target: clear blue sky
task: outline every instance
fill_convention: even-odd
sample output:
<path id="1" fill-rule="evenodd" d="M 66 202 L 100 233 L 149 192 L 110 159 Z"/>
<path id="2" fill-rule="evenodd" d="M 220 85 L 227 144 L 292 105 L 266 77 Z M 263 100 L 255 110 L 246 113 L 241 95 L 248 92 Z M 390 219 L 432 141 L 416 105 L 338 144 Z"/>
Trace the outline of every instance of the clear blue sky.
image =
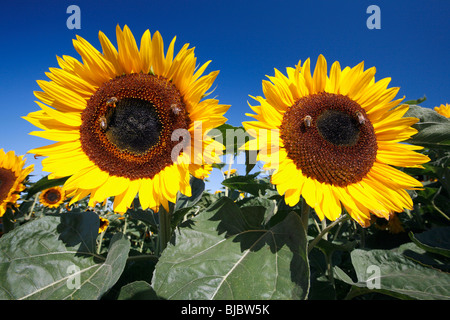
<path id="1" fill-rule="evenodd" d="M 337 59 L 342 66 L 354 66 L 364 59 L 366 68 L 373 66 L 377 68 L 376 79 L 392 77 L 391 86 L 401 86 L 399 96 L 406 96 L 407 100 L 427 96 L 427 101 L 422 105 L 430 108 L 450 101 L 450 40 L 450 0 L 377 1 L 353 0 L 278 1 L 258 0 L 198 1 L 194 0 L 108 1 L 45 0 L 41 1 L 15 1 L 11 3 L 2 3 L 0 17 L 1 56 L 0 79 L 0 147 L 24 155 L 29 149 L 49 144 L 46 140 L 28 135 L 35 128 L 20 117 L 38 109 L 33 92 L 39 89 L 35 80 L 44 79 L 49 67 L 57 67 L 56 56 L 69 55 L 79 58 L 71 43 L 77 33 L 99 49 L 98 31 L 102 30 L 115 45 L 115 26 L 127 24 L 138 40 L 147 28 L 152 32 L 159 30 L 167 43 L 176 35 L 176 51 L 186 42 L 196 47 L 197 62 L 202 63 L 212 59 L 207 71 L 220 70 L 215 93 L 222 104 L 232 104 L 227 116 L 230 124 L 237 125 L 246 120 L 245 112 L 251 112 L 246 102 L 251 100 L 248 95 L 262 95 L 261 81 L 276 68 L 284 72 L 285 68 L 309 57 L 315 62 L 319 54 L 324 54 L 330 66 Z M 73 3 L 81 8 L 81 30 L 71 30 L 66 27 L 67 7 Z M 381 29 L 368 30 L 366 8 L 373 3 L 381 8 Z M 40 177 L 40 162 L 28 156 L 28 162 L 35 164 Z M 213 173 L 212 182 L 217 182 L 220 177 Z"/>

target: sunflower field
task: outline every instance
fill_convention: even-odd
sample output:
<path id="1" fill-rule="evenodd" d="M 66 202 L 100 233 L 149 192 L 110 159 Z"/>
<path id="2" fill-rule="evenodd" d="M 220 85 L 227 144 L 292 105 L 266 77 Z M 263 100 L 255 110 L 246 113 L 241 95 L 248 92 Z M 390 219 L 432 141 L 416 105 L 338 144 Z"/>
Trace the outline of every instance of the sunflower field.
<path id="1" fill-rule="evenodd" d="M 226 123 L 226 113 L 230 106 L 221 104 L 211 94 L 218 71 L 206 73 L 209 63 L 197 65 L 194 49 L 187 44 L 174 53 L 174 38 L 165 52 L 161 33 L 147 30 L 138 42 L 127 26 L 116 28 L 117 47 L 100 31 L 101 51 L 79 36 L 74 41 L 74 46 L 82 59 L 65 56 L 57 58 L 59 68 L 51 68 L 46 80 L 37 80 L 42 91 L 35 92 L 39 109 L 23 117 L 39 129 L 30 134 L 52 141 L 47 146 L 31 149 L 29 153 L 41 159 L 46 176 L 32 183 L 33 167 L 13 151 L 0 149 L 0 299 L 27 300 L 370 300 L 388 299 L 450 300 L 450 105 L 443 105 L 432 109 L 419 106 L 426 98 L 406 101 L 396 98 L 399 88 L 388 88 L 390 78 L 375 81 L 375 68 L 364 69 L 364 64 L 341 68 L 339 61 L 329 65 L 321 54 L 313 69 L 309 58 L 274 74 L 262 82 L 264 96 L 251 97 L 257 105 L 250 105 L 252 112 L 239 128 Z M 208 190 L 208 177 L 214 169 L 223 173 L 222 187 L 217 191 Z M 245 172 L 239 172 L 234 165 L 236 157 L 245 157 Z"/>

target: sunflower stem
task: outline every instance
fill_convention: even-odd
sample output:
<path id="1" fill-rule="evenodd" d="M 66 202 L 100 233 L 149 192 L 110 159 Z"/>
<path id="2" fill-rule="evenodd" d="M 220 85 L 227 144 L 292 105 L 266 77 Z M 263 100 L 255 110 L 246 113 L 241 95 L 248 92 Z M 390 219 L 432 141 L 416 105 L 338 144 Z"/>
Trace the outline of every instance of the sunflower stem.
<path id="1" fill-rule="evenodd" d="M 310 207 L 306 202 L 304 198 L 302 202 L 301 213 L 301 221 L 306 235 L 307 235 L 309 220 L 309 213 L 311 208 Z"/>
<path id="2" fill-rule="evenodd" d="M 127 215 L 125 212 L 124 217 L 124 224 L 122 233 L 125 235 L 127 230 L 128 222 Z"/>
<path id="3" fill-rule="evenodd" d="M 347 215 L 342 215 L 344 216 L 341 216 L 323 229 L 322 230 L 316 238 L 314 238 L 311 242 L 308 247 L 308 252 L 310 252 L 319 241 L 336 225 L 349 219 L 351 218 Z"/>
<path id="4" fill-rule="evenodd" d="M 333 252 L 325 254 L 325 258 L 327 266 L 327 270 L 328 278 L 333 288 L 335 288 L 334 274 L 333 270 L 332 257 Z"/>
<path id="5" fill-rule="evenodd" d="M 169 202 L 169 211 L 166 211 L 166 210 L 162 205 L 159 212 L 160 215 L 159 218 L 159 245 L 158 254 L 161 254 L 166 247 L 171 237 L 171 218 L 173 211 L 174 205 Z"/>
<path id="6" fill-rule="evenodd" d="M 101 249 L 102 245 L 105 232 L 104 230 L 103 232 L 101 232 L 98 242 L 97 247 L 97 254 L 100 254 L 101 253 Z"/>
<path id="7" fill-rule="evenodd" d="M 223 172 L 222 174 L 224 175 L 224 179 L 226 179 L 230 178 L 231 172 L 231 167 L 233 163 L 233 155 L 230 155 L 228 167 L 227 173 L 226 177 Z M 229 196 L 229 188 L 227 187 L 225 187 L 225 196 Z"/>
<path id="8" fill-rule="evenodd" d="M 327 227 L 327 223 L 326 219 L 324 219 L 321 221 L 322 229 L 323 230 L 325 230 Z M 324 240 L 328 240 L 328 232 L 324 234 L 323 237 Z"/>
<path id="9" fill-rule="evenodd" d="M 29 210 L 25 215 L 25 220 L 30 220 L 32 216 L 33 212 L 39 198 L 40 192 L 38 192 L 35 196 L 33 202 L 33 203 Z"/>

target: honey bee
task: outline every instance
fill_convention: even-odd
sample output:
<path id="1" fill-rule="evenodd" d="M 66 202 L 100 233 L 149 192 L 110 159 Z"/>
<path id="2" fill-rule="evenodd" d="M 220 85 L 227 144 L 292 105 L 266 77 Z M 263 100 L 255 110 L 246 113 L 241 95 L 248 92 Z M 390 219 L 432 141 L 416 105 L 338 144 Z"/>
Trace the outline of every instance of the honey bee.
<path id="1" fill-rule="evenodd" d="M 312 122 L 312 117 L 308 115 L 304 117 L 303 120 L 306 126 L 306 127 L 310 127 Z"/>
<path id="2" fill-rule="evenodd" d="M 98 121 L 99 121 L 99 122 L 101 129 L 105 131 L 106 130 L 108 125 L 107 120 L 105 116 L 101 116 Z"/>
<path id="3" fill-rule="evenodd" d="M 108 106 L 112 105 L 113 107 L 117 106 L 114 104 L 116 104 L 118 100 L 116 97 L 113 97 L 109 98 L 106 102 L 106 106 Z"/>
<path id="4" fill-rule="evenodd" d="M 357 117 L 360 125 L 363 125 L 364 124 L 366 120 L 363 114 L 359 111 L 357 111 L 356 114 Z"/>
<path id="5" fill-rule="evenodd" d="M 175 115 L 179 115 L 181 113 L 182 109 L 177 106 L 179 105 L 175 104 L 172 104 L 170 107 L 172 111 Z"/>

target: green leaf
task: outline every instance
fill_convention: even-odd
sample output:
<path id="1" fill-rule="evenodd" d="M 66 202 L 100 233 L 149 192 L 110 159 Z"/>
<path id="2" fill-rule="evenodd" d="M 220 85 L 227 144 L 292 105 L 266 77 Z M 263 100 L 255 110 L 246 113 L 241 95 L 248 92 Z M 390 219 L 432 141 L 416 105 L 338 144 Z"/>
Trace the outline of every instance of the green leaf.
<path id="1" fill-rule="evenodd" d="M 431 108 L 427 108 L 416 105 L 410 105 L 409 108 L 404 117 L 414 117 L 419 119 L 419 122 L 428 122 L 443 123 L 447 123 L 450 121 L 446 117 L 438 113 L 432 109 Z"/>
<path id="2" fill-rule="evenodd" d="M 450 257 L 450 227 L 437 227 L 419 234 L 413 234 L 411 231 L 410 236 L 411 240 L 418 246 L 423 249 L 427 251 L 442 255 L 446 257 Z"/>
<path id="3" fill-rule="evenodd" d="M 190 180 L 190 183 L 192 192 L 190 197 L 180 194 L 176 202 L 174 209 L 176 211 L 183 208 L 190 207 L 191 207 L 197 203 L 200 199 L 205 189 L 205 182 L 201 179 L 196 178 L 192 176 Z"/>
<path id="4" fill-rule="evenodd" d="M 129 210 L 128 212 L 130 216 L 131 219 L 133 219 L 141 221 L 152 226 L 157 226 L 159 218 L 158 217 L 158 213 L 156 213 L 152 210 L 146 209 L 148 210 L 136 209 L 134 210 Z"/>
<path id="5" fill-rule="evenodd" d="M 261 228 L 255 229 L 250 226 L 245 215 L 233 201 L 226 197 L 222 197 L 176 232 L 176 237 L 171 245 L 166 248 L 157 264 L 152 282 L 157 295 L 165 299 L 299 299 L 306 298 L 309 288 L 309 268 L 307 256 L 307 240 L 299 216 L 294 213 L 290 214 L 280 223 L 267 230 Z M 259 212 L 250 219 L 253 224 L 256 216 L 263 214 Z"/>
<path id="6" fill-rule="evenodd" d="M 249 193 L 255 196 L 265 193 L 266 189 L 268 189 L 271 187 L 267 181 L 260 179 L 255 179 L 259 174 L 259 172 L 255 173 L 244 176 L 234 176 L 224 180 L 222 182 L 223 185 L 231 189 L 234 189 Z"/>
<path id="7" fill-rule="evenodd" d="M 63 218 L 56 216 L 48 216 L 28 222 L 0 238 L 0 299 L 35 299 L 39 300 L 48 299 L 54 300 L 71 299 L 98 299 L 113 286 L 120 276 L 125 265 L 130 245 L 129 241 L 120 234 L 116 234 L 112 239 L 107 257 L 96 255 L 94 251 L 93 234 L 98 234 L 98 220 L 93 224 L 95 214 L 91 212 L 72 212 L 63 214 Z"/>
<path id="8" fill-rule="evenodd" d="M 427 100 L 426 96 L 424 96 L 424 97 L 416 99 L 417 100 L 409 100 L 403 103 L 407 104 L 412 105 L 417 105 Z"/>
<path id="9" fill-rule="evenodd" d="M 384 250 L 375 250 L 367 251 L 356 249 L 351 252 L 352 263 L 354 267 L 358 281 L 356 283 L 339 268 L 335 267 L 335 275 L 341 280 L 357 287 L 371 289 L 361 291 L 362 293 L 373 292 L 377 292 L 403 299 L 437 300 L 446 299 L 450 299 L 450 274 L 434 269 L 426 267 L 407 258 L 403 255 L 397 252 Z"/>
<path id="10" fill-rule="evenodd" d="M 448 261 L 446 258 L 442 259 L 442 256 L 436 255 L 425 250 L 419 247 L 413 242 L 409 242 L 399 246 L 398 248 L 394 249 L 397 252 L 402 254 L 409 259 L 426 266 L 441 270 L 445 272 L 450 272 L 450 265 L 446 262 Z"/>
<path id="11" fill-rule="evenodd" d="M 158 298 L 156 294 L 150 284 L 145 281 L 136 281 L 126 285 L 121 288 L 120 293 L 117 300 L 157 300 Z"/>
<path id="12" fill-rule="evenodd" d="M 266 197 L 246 197 L 242 199 L 237 202 L 243 212 L 246 207 L 258 207 L 261 209 L 256 209 L 263 211 L 263 215 L 259 218 L 260 223 L 258 225 L 266 225 L 269 220 L 273 217 L 276 211 L 276 205 L 275 201 L 267 199 Z"/>
<path id="13" fill-rule="evenodd" d="M 419 122 L 413 125 L 419 132 L 406 142 L 426 147 L 425 148 L 450 148 L 450 120 L 431 109 L 422 107 L 415 105 L 410 105 L 405 117 L 415 117 L 419 119 Z"/>
<path id="14" fill-rule="evenodd" d="M 57 226 L 56 230 L 59 235 L 58 239 L 62 240 L 67 247 L 76 247 L 79 252 L 94 252 L 96 245 L 96 239 L 98 235 L 98 229 L 100 225 L 98 215 L 91 211 L 83 212 L 76 210 L 60 215 L 60 222 Z"/>

